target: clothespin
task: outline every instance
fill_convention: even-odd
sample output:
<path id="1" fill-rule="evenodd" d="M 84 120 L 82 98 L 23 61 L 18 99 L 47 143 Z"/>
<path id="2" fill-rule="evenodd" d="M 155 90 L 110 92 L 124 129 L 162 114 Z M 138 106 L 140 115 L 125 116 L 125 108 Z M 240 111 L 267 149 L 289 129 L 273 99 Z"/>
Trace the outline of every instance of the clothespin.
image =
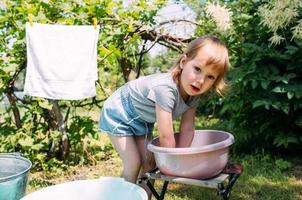
<path id="1" fill-rule="evenodd" d="M 30 25 L 31 27 L 33 24 L 33 16 L 34 15 L 30 14 L 29 13 L 28 18 Z"/>
<path id="2" fill-rule="evenodd" d="M 93 23 L 95 30 L 97 27 L 97 18 L 94 17 L 93 19 Z"/>

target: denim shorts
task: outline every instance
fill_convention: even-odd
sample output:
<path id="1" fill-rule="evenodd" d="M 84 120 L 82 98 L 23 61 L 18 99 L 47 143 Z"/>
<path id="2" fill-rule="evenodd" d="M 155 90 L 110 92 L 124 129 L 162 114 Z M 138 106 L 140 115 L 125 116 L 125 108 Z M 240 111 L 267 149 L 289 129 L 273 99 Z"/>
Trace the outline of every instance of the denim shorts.
<path id="1" fill-rule="evenodd" d="M 151 134 L 153 129 L 153 123 L 149 123 L 141 119 L 137 113 L 131 101 L 131 98 L 129 93 L 129 89 L 127 84 L 126 84 L 120 88 L 113 93 L 104 103 L 99 123 L 99 130 L 106 133 L 116 136 L 131 136 L 135 135 L 139 136 Z"/>

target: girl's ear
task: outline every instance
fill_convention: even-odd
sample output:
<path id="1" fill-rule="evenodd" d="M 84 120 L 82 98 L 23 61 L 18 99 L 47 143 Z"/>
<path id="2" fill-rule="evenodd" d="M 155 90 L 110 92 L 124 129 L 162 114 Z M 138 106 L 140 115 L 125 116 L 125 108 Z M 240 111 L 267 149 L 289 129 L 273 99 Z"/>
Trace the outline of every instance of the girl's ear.
<path id="1" fill-rule="evenodd" d="M 187 58 L 186 54 L 184 54 L 181 59 L 180 64 L 180 68 L 183 69 L 183 65 L 186 63 L 187 59 Z"/>

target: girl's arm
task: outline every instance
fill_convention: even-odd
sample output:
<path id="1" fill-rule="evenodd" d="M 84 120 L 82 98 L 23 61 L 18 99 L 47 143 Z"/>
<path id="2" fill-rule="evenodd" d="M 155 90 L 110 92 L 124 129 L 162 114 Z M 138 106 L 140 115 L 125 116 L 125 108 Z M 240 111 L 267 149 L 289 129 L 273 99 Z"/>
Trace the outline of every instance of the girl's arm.
<path id="1" fill-rule="evenodd" d="M 181 120 L 180 129 L 180 133 L 178 142 L 177 147 L 188 147 L 190 146 L 194 136 L 195 126 L 195 118 L 196 108 L 194 107 L 189 109 L 182 115 Z"/>
<path id="2" fill-rule="evenodd" d="M 159 135 L 160 146 L 163 147 L 167 147 L 174 148 L 176 147 L 174 135 L 172 117 L 172 113 L 168 112 L 163 109 L 158 105 L 156 105 L 156 118 L 158 127 Z"/>

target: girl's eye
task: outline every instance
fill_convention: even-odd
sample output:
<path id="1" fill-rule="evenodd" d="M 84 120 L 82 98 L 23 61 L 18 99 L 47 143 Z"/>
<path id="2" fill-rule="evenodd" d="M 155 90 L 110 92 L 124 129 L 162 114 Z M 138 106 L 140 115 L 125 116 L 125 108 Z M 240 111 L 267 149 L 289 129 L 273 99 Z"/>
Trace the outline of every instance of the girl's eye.
<path id="1" fill-rule="evenodd" d="M 208 75 L 208 78 L 211 80 L 215 80 L 215 77 L 211 75 Z"/>
<path id="2" fill-rule="evenodd" d="M 199 67 L 195 66 L 194 69 L 195 71 L 200 72 L 201 72 L 201 69 Z"/>

